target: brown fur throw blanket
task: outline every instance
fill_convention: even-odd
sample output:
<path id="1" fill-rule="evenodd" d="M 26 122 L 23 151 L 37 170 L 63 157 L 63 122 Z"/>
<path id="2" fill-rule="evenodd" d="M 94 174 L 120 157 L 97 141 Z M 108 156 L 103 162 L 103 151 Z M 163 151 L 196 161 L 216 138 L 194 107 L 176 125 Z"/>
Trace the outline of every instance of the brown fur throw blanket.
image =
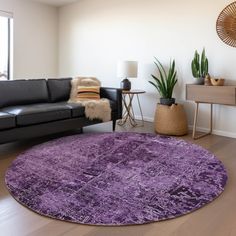
<path id="1" fill-rule="evenodd" d="M 93 86 L 101 86 L 101 82 L 96 78 L 90 77 L 77 77 L 71 81 L 71 91 L 70 98 L 68 102 L 69 103 L 78 103 L 85 107 L 85 116 L 91 120 L 95 119 L 99 119 L 103 121 L 104 122 L 110 121 L 111 119 L 111 112 L 110 103 L 108 99 L 104 99 L 104 98 L 97 100 L 93 100 L 89 99 L 85 100 L 85 99 L 82 100 L 78 98 L 78 87 L 80 86 L 84 86 L 88 87 Z"/>

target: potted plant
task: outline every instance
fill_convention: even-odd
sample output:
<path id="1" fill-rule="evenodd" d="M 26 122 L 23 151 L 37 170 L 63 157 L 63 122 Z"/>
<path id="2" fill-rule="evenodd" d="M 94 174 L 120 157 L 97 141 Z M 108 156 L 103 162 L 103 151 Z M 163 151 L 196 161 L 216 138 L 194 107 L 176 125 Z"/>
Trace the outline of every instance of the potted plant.
<path id="1" fill-rule="evenodd" d="M 205 77 L 208 75 L 208 60 L 205 54 L 205 48 L 204 48 L 201 55 L 201 59 L 197 49 L 195 52 L 194 57 L 191 64 L 192 72 L 193 77 L 195 78 L 194 83 L 195 84 L 204 84 Z"/>
<path id="2" fill-rule="evenodd" d="M 170 64 L 168 71 L 165 70 L 163 66 L 157 58 L 155 56 L 155 60 L 154 62 L 158 70 L 159 74 L 159 76 L 151 75 L 154 80 L 155 81 L 149 81 L 157 90 L 161 96 L 160 101 L 161 104 L 164 105 L 169 105 L 175 104 L 175 98 L 172 97 L 173 91 L 174 88 L 177 82 L 177 73 L 175 69 L 175 60 L 172 61 L 171 59 Z"/>

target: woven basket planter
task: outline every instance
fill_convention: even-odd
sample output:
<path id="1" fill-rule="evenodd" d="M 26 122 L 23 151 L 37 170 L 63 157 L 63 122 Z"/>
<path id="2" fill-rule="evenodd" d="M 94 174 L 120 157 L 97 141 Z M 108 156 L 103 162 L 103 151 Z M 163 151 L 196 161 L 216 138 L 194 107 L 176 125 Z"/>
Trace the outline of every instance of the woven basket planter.
<path id="1" fill-rule="evenodd" d="M 163 105 L 159 104 L 157 104 L 157 106 L 155 116 L 155 131 L 160 134 L 169 135 L 179 136 L 186 135 L 188 132 L 188 127 L 186 114 L 182 105 L 178 104 L 174 104 L 170 106 Z"/>

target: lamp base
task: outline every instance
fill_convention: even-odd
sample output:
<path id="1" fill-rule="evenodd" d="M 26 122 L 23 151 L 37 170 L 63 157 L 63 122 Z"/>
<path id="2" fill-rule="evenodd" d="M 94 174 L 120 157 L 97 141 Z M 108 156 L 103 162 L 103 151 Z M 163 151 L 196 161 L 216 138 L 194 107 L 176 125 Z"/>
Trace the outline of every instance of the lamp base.
<path id="1" fill-rule="evenodd" d="M 131 90 L 131 83 L 127 78 L 122 81 L 121 82 L 120 86 L 121 88 L 122 89 L 127 91 Z"/>

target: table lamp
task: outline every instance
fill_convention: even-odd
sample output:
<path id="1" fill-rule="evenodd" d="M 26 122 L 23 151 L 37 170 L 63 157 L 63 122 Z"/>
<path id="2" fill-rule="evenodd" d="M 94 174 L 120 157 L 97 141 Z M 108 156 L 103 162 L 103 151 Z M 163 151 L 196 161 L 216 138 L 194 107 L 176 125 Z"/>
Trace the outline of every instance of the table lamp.
<path id="1" fill-rule="evenodd" d="M 138 68 L 138 62 L 136 61 L 122 61 L 118 63 L 117 70 L 117 77 L 119 78 L 123 78 L 123 81 L 121 83 L 121 88 L 124 90 L 131 90 L 131 82 L 127 79 L 130 78 L 137 78 Z"/>

